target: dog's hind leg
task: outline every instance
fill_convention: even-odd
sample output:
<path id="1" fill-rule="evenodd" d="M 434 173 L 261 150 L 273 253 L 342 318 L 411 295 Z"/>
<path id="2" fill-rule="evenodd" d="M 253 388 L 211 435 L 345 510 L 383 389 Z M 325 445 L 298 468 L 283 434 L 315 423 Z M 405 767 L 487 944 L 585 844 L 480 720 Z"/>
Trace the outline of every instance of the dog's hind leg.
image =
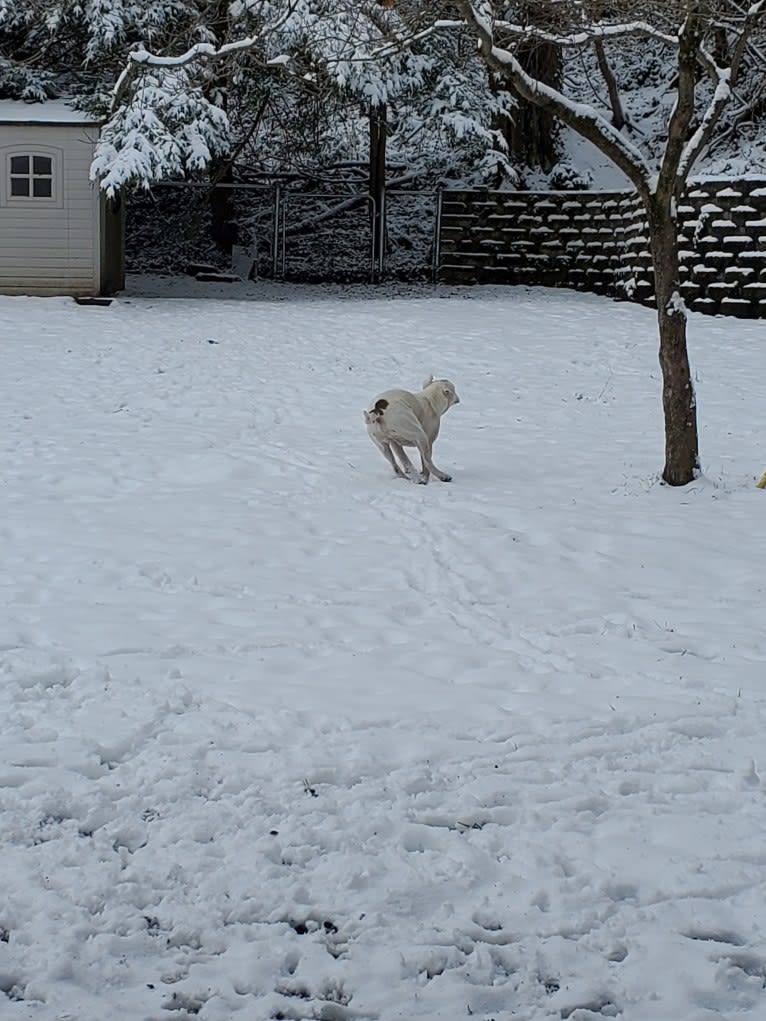
<path id="1" fill-rule="evenodd" d="M 396 476 L 404 478 L 407 476 L 397 463 L 394 457 L 390 444 L 385 442 L 374 439 L 374 441 L 381 451 L 393 469 Z"/>
<path id="2" fill-rule="evenodd" d="M 413 476 L 417 474 L 417 470 L 404 450 L 402 445 L 392 440 L 391 445 L 394 453 L 398 459 L 405 473 L 409 476 Z"/>

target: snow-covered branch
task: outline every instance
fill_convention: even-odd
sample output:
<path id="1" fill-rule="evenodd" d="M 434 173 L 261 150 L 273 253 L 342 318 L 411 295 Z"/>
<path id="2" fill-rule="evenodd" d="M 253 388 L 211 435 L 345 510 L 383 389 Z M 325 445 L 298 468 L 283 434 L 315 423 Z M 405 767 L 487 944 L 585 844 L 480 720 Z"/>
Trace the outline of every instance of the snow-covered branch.
<path id="1" fill-rule="evenodd" d="M 118 110 L 140 72 L 146 67 L 179 68 L 201 59 L 218 60 L 246 51 L 251 50 L 276 33 L 285 25 L 294 12 L 296 4 L 292 1 L 277 19 L 267 24 L 257 34 L 216 47 L 210 42 L 200 42 L 187 49 L 184 53 L 174 56 L 165 56 L 152 53 L 141 45 L 128 54 L 128 62 L 115 83 L 111 108 L 113 113 Z M 284 64 L 286 57 L 277 57 L 267 63 L 274 65 Z"/>
<path id="2" fill-rule="evenodd" d="M 647 193 L 652 174 L 643 154 L 600 113 L 590 105 L 573 101 L 563 93 L 529 74 L 510 50 L 496 45 L 490 5 L 486 3 L 475 3 L 470 0 L 458 0 L 457 4 L 467 23 L 477 32 L 480 51 L 488 67 L 502 77 L 510 81 L 521 96 L 530 102 L 545 109 L 563 123 L 590 141 L 609 157 L 629 178 L 640 193 Z"/>
<path id="3" fill-rule="evenodd" d="M 389 57 L 403 49 L 414 45 L 419 42 L 427 40 L 439 32 L 465 28 L 465 22 L 461 20 L 453 20 L 441 19 L 436 21 L 423 30 L 406 36 L 402 36 L 387 42 L 383 45 L 372 50 L 368 58 L 377 60 Z"/>
<path id="4" fill-rule="evenodd" d="M 532 25 L 523 25 L 497 19 L 494 23 L 495 30 L 514 37 L 537 41 L 564 48 L 575 48 L 590 44 L 596 40 L 614 40 L 630 36 L 642 36 L 655 38 L 670 46 L 677 47 L 678 43 L 677 36 L 666 33 L 646 22 L 636 21 L 619 24 L 605 23 L 596 23 L 590 24 L 575 32 L 561 34 L 545 30 Z"/>
<path id="5" fill-rule="evenodd" d="M 578 48 L 595 43 L 614 42 L 629 37 L 642 37 L 656 40 L 673 49 L 679 49 L 679 35 L 666 32 L 646 21 L 638 20 L 621 23 L 602 23 L 598 22 L 587 25 L 575 32 L 556 33 L 530 25 L 521 25 L 497 19 L 494 23 L 495 31 L 517 39 L 531 40 L 566 49 Z M 709 75 L 715 78 L 715 63 L 712 57 L 703 46 L 699 46 L 698 59 Z"/>
<path id="6" fill-rule="evenodd" d="M 749 7 L 738 29 L 738 34 L 733 47 L 730 66 L 726 68 L 717 68 L 717 82 L 711 99 L 697 128 L 687 142 L 681 155 L 677 171 L 677 179 L 681 182 L 685 181 L 695 162 L 710 139 L 726 106 L 730 102 L 734 87 L 742 67 L 742 60 L 750 42 L 753 33 L 766 16 L 766 0 L 759 0 Z"/>
<path id="7" fill-rule="evenodd" d="M 736 81 L 739 73 L 742 60 L 754 31 L 763 20 L 766 13 L 766 0 L 757 0 L 748 9 L 739 32 L 732 56 L 731 65 L 732 80 Z"/>
<path id="8" fill-rule="evenodd" d="M 148 69 L 138 101 L 123 105 L 102 129 L 91 168 L 91 178 L 98 181 L 108 196 L 112 196 L 127 185 L 139 182 L 146 188 L 167 176 L 185 176 L 204 169 L 214 158 L 228 151 L 228 122 L 225 112 L 205 98 L 200 87 L 190 79 L 186 67 L 162 71 Z"/>
<path id="9" fill-rule="evenodd" d="M 718 121 L 723 110 L 730 100 L 732 94 L 730 69 L 721 69 L 720 74 L 720 79 L 709 104 L 697 128 L 687 142 L 681 155 L 676 173 L 677 178 L 681 183 L 686 180 L 697 158 L 707 143 Z"/>

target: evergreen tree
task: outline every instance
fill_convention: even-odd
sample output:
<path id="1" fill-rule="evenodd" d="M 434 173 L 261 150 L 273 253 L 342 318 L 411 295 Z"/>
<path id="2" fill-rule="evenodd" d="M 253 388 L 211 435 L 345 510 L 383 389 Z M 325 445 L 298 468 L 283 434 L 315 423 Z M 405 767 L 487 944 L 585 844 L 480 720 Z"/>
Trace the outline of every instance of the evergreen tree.
<path id="1" fill-rule="evenodd" d="M 370 104 L 386 104 L 390 158 L 426 182 L 447 174 L 479 181 L 491 171 L 498 180 L 512 175 L 501 130 L 509 98 L 489 89 L 487 73 L 467 35 L 431 33 L 412 39 L 442 5 L 349 0 L 199 0 L 197 4 L 183 0 L 37 0 L 0 0 L 0 95 L 38 100 L 58 93 L 75 96 L 88 111 L 108 117 L 94 169 L 109 193 L 131 183 L 147 186 L 164 178 L 194 175 L 230 156 L 247 170 L 314 174 L 326 164 L 366 160 Z"/>

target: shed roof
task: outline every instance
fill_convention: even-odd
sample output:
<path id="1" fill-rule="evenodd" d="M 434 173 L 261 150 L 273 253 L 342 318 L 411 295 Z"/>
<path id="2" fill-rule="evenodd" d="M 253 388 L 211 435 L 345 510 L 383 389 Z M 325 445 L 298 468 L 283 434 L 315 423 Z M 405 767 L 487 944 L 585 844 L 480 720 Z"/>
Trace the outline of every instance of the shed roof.
<path id="1" fill-rule="evenodd" d="M 59 99 L 38 103 L 32 103 L 16 100 L 2 99 L 0 103 L 0 124 L 39 124 L 62 125 L 95 125 L 100 123 L 99 119 L 88 114 L 76 110 L 64 100 Z"/>

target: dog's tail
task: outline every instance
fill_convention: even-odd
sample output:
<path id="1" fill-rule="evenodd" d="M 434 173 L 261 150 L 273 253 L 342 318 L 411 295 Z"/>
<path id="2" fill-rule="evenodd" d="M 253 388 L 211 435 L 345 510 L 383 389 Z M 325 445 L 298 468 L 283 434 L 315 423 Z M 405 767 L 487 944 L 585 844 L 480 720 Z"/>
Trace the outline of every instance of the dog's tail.
<path id="1" fill-rule="evenodd" d="M 382 398 L 377 400 L 372 409 L 364 411 L 364 417 L 365 421 L 368 425 L 379 422 L 385 410 L 388 406 L 388 401 Z"/>

